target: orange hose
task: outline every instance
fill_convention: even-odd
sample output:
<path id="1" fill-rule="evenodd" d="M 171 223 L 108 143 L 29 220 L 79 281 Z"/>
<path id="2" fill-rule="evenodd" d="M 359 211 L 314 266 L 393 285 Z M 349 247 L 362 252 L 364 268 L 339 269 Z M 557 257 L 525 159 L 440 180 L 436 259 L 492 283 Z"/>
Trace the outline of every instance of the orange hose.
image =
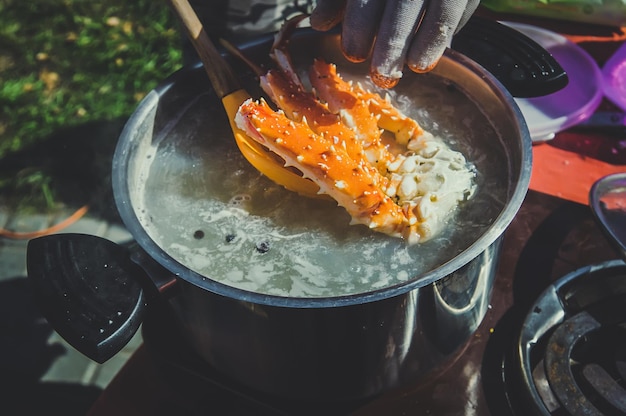
<path id="1" fill-rule="evenodd" d="M 0 237 L 12 239 L 30 239 L 55 233 L 64 229 L 74 223 L 86 214 L 88 210 L 88 205 L 84 205 L 68 217 L 61 222 L 44 229 L 28 232 L 18 232 L 0 228 Z"/>

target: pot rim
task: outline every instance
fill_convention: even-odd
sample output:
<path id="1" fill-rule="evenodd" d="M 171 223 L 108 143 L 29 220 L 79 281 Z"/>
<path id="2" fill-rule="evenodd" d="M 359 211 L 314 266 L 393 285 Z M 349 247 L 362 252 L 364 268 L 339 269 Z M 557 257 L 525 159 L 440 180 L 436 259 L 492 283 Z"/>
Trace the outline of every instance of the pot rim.
<path id="1" fill-rule="evenodd" d="M 515 130 L 519 132 L 519 141 L 521 157 L 518 176 L 515 180 L 515 185 L 505 206 L 489 228 L 467 248 L 447 262 L 428 272 L 401 283 L 367 292 L 329 297 L 287 297 L 253 292 L 233 287 L 204 276 L 188 268 L 173 258 L 152 239 L 139 220 L 132 206 L 127 173 L 128 163 L 133 153 L 131 139 L 136 128 L 158 104 L 160 95 L 164 93 L 178 77 L 184 77 L 187 72 L 198 70 L 201 64 L 185 67 L 174 73 L 144 98 L 129 119 L 122 132 L 113 158 L 112 177 L 114 196 L 119 213 L 126 227 L 140 247 L 162 266 L 179 278 L 216 294 L 242 301 L 279 307 L 300 308 L 325 308 L 347 306 L 373 302 L 397 296 L 418 288 L 426 286 L 460 269 L 487 249 L 504 233 L 522 204 L 529 186 L 532 163 L 532 142 L 528 128 L 521 112 L 512 96 L 496 78 L 477 63 L 464 55 L 448 48 L 441 59 L 455 62 L 479 77 L 491 91 L 502 105 L 507 105 L 512 112 Z M 272 34 L 254 41 L 254 45 L 272 40 Z M 309 29 L 298 29 L 305 32 Z"/>

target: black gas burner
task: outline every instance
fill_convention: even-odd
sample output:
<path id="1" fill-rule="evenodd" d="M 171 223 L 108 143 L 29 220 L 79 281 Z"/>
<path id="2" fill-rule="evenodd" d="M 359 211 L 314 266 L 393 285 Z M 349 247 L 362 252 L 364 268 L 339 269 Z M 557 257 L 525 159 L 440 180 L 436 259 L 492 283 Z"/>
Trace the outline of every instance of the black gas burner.
<path id="1" fill-rule="evenodd" d="M 557 203 L 530 193 L 528 202 L 529 212 L 521 211 L 510 235 L 524 241 L 511 280 L 503 280 L 511 285 L 513 300 L 495 325 L 483 354 L 481 379 L 490 415 L 515 416 L 542 415 L 624 415 L 623 402 L 626 396 L 626 379 L 624 370 L 626 351 L 626 265 L 620 260 L 614 260 L 617 255 L 597 224 L 588 206 L 570 203 Z M 543 212 L 537 202 L 546 208 Z"/>
<path id="2" fill-rule="evenodd" d="M 565 276 L 547 288 L 534 304 L 523 321 L 514 350 L 503 365 L 505 381 L 513 388 L 508 388 L 508 396 L 517 414 L 562 415 L 626 415 L 626 264 L 619 259 L 580 269 Z"/>

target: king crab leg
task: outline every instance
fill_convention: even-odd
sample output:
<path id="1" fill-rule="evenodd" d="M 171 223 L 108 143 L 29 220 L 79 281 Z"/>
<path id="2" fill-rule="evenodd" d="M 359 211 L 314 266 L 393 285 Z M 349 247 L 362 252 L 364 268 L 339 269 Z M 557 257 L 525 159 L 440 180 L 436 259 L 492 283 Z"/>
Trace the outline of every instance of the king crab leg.
<path id="1" fill-rule="evenodd" d="M 445 172 L 462 171 L 465 161 L 462 155 L 452 151 L 419 126 L 417 122 L 401 113 L 389 100 L 365 89 L 360 85 L 345 81 L 337 72 L 336 66 L 316 58 L 308 74 L 313 91 L 306 89 L 295 71 L 288 52 L 288 35 L 301 19 L 294 19 L 286 23 L 275 39 L 271 53 L 278 67 L 262 72 L 257 66 L 261 87 L 280 109 L 275 112 L 265 100 L 248 100 L 240 107 L 235 119 L 236 123 L 251 138 L 283 158 L 286 166 L 294 167 L 320 187 L 320 193 L 329 195 L 351 215 L 353 224 L 363 224 L 376 231 L 405 239 L 410 245 L 431 238 L 441 223 L 440 218 L 452 210 L 458 201 L 468 196 L 467 188 L 471 186 L 472 172 L 462 172 L 462 186 L 453 185 L 440 195 L 432 192 L 429 186 L 444 187 L 447 180 L 444 175 L 429 178 L 428 185 L 420 185 L 420 175 L 437 161 Z M 383 130 L 392 133 L 396 143 L 393 153 L 382 138 Z M 438 161 L 428 160 L 438 154 L 442 155 Z M 443 206 L 442 213 L 437 212 L 437 206 Z"/>

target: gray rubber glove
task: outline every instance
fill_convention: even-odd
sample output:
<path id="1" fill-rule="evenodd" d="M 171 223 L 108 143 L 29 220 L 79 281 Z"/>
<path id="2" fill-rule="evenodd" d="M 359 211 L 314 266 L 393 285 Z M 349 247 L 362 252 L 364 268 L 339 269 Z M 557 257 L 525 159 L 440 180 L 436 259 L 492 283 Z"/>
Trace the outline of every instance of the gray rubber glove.
<path id="1" fill-rule="evenodd" d="M 348 59 L 354 62 L 361 62 L 371 56 L 371 77 L 376 84 L 385 88 L 393 87 L 400 80 L 405 63 L 414 72 L 428 72 L 434 67 L 451 41 L 452 37 L 467 21 L 478 7 L 480 0 L 318 0 L 311 17 L 311 26 L 318 30 L 326 30 L 343 20 L 341 40 L 343 52 Z"/>

